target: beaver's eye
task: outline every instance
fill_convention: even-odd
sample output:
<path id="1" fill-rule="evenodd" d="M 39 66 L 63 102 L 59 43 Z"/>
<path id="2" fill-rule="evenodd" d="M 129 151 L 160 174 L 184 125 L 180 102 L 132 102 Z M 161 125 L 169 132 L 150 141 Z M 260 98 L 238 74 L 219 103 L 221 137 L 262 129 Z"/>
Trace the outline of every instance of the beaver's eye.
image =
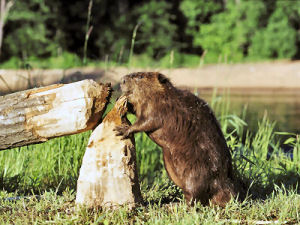
<path id="1" fill-rule="evenodd" d="M 138 79 L 142 79 L 144 77 L 142 75 L 138 75 L 137 77 Z"/>

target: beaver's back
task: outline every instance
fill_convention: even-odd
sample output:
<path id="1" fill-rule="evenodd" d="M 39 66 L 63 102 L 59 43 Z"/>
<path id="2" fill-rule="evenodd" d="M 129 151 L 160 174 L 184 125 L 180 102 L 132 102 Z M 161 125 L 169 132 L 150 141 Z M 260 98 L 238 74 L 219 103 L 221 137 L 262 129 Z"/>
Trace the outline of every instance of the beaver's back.
<path id="1" fill-rule="evenodd" d="M 151 117 L 159 117 L 162 121 L 163 126 L 162 126 L 161 130 L 158 130 L 159 136 L 154 133 L 149 136 L 163 147 L 171 147 L 172 154 L 182 158 L 182 161 L 189 164 L 193 161 L 211 163 L 211 169 L 218 170 L 221 168 L 224 170 L 224 165 L 229 163 L 230 159 L 230 154 L 228 149 L 222 132 L 213 112 L 207 103 L 190 92 L 177 89 L 173 86 L 174 90 L 168 89 L 161 98 L 160 101 L 149 101 L 148 104 L 152 104 L 154 105 Z"/>

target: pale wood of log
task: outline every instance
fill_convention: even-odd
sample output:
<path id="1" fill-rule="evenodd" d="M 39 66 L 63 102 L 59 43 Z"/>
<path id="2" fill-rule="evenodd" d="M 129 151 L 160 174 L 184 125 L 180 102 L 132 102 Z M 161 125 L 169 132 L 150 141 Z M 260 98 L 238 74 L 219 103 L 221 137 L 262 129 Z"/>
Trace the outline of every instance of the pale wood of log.
<path id="1" fill-rule="evenodd" d="M 119 136 L 117 136 L 114 130 L 118 125 L 125 124 L 129 125 L 129 122 L 123 117 L 126 112 L 126 106 L 127 100 L 123 97 L 116 102 L 115 106 L 107 115 L 99 126 L 92 133 L 83 159 L 77 184 L 76 205 L 83 205 L 88 207 L 117 208 L 121 205 L 126 205 L 131 208 L 142 202 L 142 198 L 139 185 L 136 164 L 136 156 L 134 138 L 128 138 L 124 140 Z"/>
<path id="2" fill-rule="evenodd" d="M 92 80 L 85 80 L 69 84 L 57 84 L 15 93 L 3 96 L 0 96 L 0 150 L 36 143 L 44 142 L 51 138 L 78 133 L 94 128 L 100 120 L 106 105 L 110 91 L 110 85 L 99 84 Z"/>

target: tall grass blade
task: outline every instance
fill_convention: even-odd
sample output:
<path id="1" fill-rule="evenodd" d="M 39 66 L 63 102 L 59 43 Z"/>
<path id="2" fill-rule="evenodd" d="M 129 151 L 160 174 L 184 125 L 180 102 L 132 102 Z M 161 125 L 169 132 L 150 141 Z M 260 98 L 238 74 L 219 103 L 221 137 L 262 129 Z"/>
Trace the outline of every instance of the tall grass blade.
<path id="1" fill-rule="evenodd" d="M 86 27 L 85 39 L 84 43 L 83 54 L 83 65 L 86 65 L 87 61 L 87 47 L 89 38 L 93 28 L 93 26 L 90 26 L 91 20 L 91 14 L 93 2 L 93 0 L 90 0 L 89 2 L 88 11 Z"/>

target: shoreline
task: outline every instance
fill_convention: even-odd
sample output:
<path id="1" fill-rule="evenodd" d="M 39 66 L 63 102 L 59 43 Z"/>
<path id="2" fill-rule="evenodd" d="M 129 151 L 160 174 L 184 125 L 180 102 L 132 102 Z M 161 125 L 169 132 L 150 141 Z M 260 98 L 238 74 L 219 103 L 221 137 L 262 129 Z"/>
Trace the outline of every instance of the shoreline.
<path id="1" fill-rule="evenodd" d="M 300 99 L 300 86 L 299 88 L 289 87 L 195 87 L 181 86 L 177 86 L 181 89 L 189 90 L 189 91 L 201 93 L 206 94 L 210 94 L 214 92 L 214 90 L 217 94 L 230 93 L 230 95 L 240 95 L 238 96 L 248 95 L 259 96 L 264 95 L 269 96 L 267 95 L 278 96 L 287 96 L 285 97 L 292 96 L 294 97 L 299 96 Z"/>
<path id="2" fill-rule="evenodd" d="M 83 68 L 59 69 L 44 69 L 22 70 L 8 70 L 0 69 L 0 93 L 5 94 L 35 87 L 45 86 L 57 83 L 69 83 L 85 79 L 92 79 L 98 82 L 104 83 L 109 82 L 116 87 L 123 76 L 130 73 L 140 71 L 151 71 L 160 72 L 168 76 L 173 84 L 178 87 L 183 87 L 189 89 L 196 89 L 205 92 L 211 91 L 216 88 L 219 90 L 226 90 L 230 89 L 232 93 L 244 93 L 244 92 L 256 94 L 275 94 L 280 93 L 289 95 L 292 94 L 300 95 L 300 61 L 277 61 L 275 62 L 235 64 L 227 64 L 205 65 L 199 68 L 181 68 L 169 69 L 149 68 L 143 69 L 135 68 L 117 67 L 106 70 L 102 68 L 98 68 L 87 67 Z"/>

